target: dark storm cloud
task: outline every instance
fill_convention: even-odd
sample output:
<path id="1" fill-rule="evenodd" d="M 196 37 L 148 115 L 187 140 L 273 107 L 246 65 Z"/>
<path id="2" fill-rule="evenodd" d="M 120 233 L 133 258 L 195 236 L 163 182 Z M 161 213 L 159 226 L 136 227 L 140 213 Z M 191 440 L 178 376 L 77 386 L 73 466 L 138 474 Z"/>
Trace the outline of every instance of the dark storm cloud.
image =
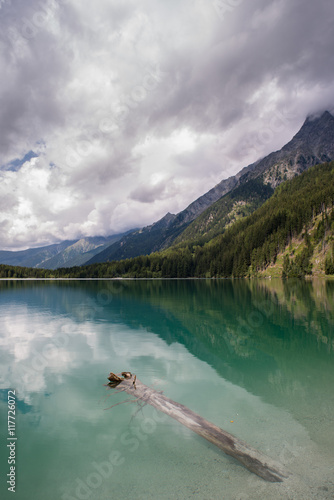
<path id="1" fill-rule="evenodd" d="M 0 240 L 0 248 L 9 247 L 19 243 L 28 245 L 86 234 L 106 234 L 154 222 L 168 211 L 177 212 L 216 183 L 267 153 L 282 146 L 298 129 L 308 114 L 334 107 L 334 6 L 327 0 L 266 0 L 238 1 L 224 0 L 134 1 L 98 0 L 93 4 L 87 0 L 18 0 L 0 3 L 0 69 L 3 76 L 0 83 L 0 165 L 5 165 L 33 150 L 40 158 L 26 161 L 18 171 L 1 171 L 0 196 L 10 195 L 16 208 L 14 212 L 2 207 L 0 217 L 6 224 Z"/>

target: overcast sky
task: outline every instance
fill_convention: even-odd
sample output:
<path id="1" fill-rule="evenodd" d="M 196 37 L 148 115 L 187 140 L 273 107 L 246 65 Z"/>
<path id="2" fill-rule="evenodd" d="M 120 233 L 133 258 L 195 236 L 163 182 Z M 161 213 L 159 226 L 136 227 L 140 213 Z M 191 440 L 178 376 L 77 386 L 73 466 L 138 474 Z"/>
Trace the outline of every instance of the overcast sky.
<path id="1" fill-rule="evenodd" d="M 152 223 L 168 212 L 177 213 L 220 181 L 273 150 L 281 148 L 298 130 L 308 114 L 334 108 L 334 4 L 327 0 L 131 0 L 0 0 L 0 182 L 0 249 L 21 249 L 84 236 L 107 235 Z"/>

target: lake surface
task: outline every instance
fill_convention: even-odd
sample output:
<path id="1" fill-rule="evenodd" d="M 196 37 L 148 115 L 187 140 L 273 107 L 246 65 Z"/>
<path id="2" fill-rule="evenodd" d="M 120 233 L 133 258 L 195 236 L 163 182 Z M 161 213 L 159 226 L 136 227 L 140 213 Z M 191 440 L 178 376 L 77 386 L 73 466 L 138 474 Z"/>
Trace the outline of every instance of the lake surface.
<path id="1" fill-rule="evenodd" d="M 212 280 L 98 281 L 73 280 L 69 281 L 0 281 L 0 407 L 1 413 L 0 498 L 22 500 L 115 499 L 119 500 L 178 499 L 294 499 L 333 499 L 334 492 L 334 282 Z M 142 409 L 135 403 L 119 404 L 128 397 L 104 387 L 110 372 L 132 371 L 143 382 L 179 402 L 283 464 L 293 474 L 283 483 L 266 483 L 199 436 L 147 405 Z M 7 491 L 8 458 L 7 399 L 9 390 L 15 390 L 16 401 L 15 430 L 15 495 Z"/>

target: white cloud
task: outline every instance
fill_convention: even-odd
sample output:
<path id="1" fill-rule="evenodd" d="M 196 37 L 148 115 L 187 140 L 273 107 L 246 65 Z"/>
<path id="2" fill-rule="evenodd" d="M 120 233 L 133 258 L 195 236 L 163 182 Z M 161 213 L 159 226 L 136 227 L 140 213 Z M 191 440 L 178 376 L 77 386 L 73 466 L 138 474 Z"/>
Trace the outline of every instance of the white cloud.
<path id="1" fill-rule="evenodd" d="M 0 221 L 1 227 L 0 248 L 18 248 L 87 235 L 112 233 L 154 222 L 168 212 L 177 212 L 222 179 L 287 142 L 301 125 L 307 114 L 325 108 L 333 108 L 334 96 L 333 32 L 334 8 L 325 0 L 315 3 L 310 0 L 257 0 L 239 3 L 224 13 L 217 10 L 217 3 L 200 0 L 159 1 L 151 0 L 134 1 L 98 0 L 94 2 L 70 0 L 19 0 L 2 4 L 0 23 L 0 66 L 2 77 L 0 84 L 0 165 L 5 165 L 32 150 L 41 156 L 36 160 L 31 160 L 16 171 L 0 171 Z M 261 131 L 270 129 L 266 137 Z"/>

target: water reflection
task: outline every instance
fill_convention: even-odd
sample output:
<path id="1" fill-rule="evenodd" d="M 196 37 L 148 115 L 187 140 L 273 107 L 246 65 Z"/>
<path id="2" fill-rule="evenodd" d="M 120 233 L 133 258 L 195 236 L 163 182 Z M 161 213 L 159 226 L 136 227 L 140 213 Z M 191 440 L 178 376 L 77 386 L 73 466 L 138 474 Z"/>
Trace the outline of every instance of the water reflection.
<path id="1" fill-rule="evenodd" d="M 268 390 L 268 383 L 287 398 L 303 392 L 303 387 L 310 377 L 314 386 L 324 385 L 333 362 L 334 282 L 285 282 L 272 280 L 251 282 L 231 281 L 129 281 L 106 282 L 86 281 L 62 282 L 1 282 L 1 309 L 2 331 L 1 343 L 2 361 L 11 367 L 28 363 L 33 370 L 42 371 L 42 365 L 47 363 L 49 371 L 63 372 L 77 363 L 76 351 L 85 359 L 85 344 L 87 359 L 92 355 L 102 360 L 111 355 L 128 355 L 135 352 L 139 357 L 150 350 L 149 344 L 136 342 L 137 331 L 152 332 L 168 345 L 176 342 L 185 346 L 190 353 L 211 365 L 221 376 L 268 399 L 273 389 Z M 33 390 L 41 390 L 44 384 L 35 377 L 30 383 Z M 133 331 L 133 338 L 129 339 L 122 333 L 122 329 Z M 104 323 L 109 328 L 100 328 Z"/>
<path id="2" fill-rule="evenodd" d="M 0 401 L 9 387 L 17 387 L 20 413 L 28 416 L 21 424 L 21 431 L 37 429 L 24 445 L 27 454 L 34 439 L 49 447 L 50 428 L 63 447 L 55 453 L 68 455 L 68 467 L 73 457 L 69 443 L 87 436 L 86 448 L 93 452 L 96 442 L 106 443 L 106 455 L 110 436 L 107 431 L 111 416 L 100 410 L 111 404 L 100 401 L 106 376 L 109 372 L 132 371 L 146 384 L 155 384 L 170 397 L 183 403 L 219 425 L 220 421 L 229 423 L 238 411 L 244 422 L 238 433 L 265 440 L 275 419 L 293 426 L 293 435 L 298 435 L 297 425 L 325 450 L 332 450 L 334 445 L 333 427 L 334 347 L 334 281 L 317 281 L 307 282 L 206 280 L 136 281 L 66 281 L 52 282 L 16 281 L 0 281 L 0 318 L 2 326 L 0 340 Z M 122 427 L 126 418 L 118 411 L 112 415 Z M 84 455 L 85 445 L 81 443 L 75 453 Z"/>

